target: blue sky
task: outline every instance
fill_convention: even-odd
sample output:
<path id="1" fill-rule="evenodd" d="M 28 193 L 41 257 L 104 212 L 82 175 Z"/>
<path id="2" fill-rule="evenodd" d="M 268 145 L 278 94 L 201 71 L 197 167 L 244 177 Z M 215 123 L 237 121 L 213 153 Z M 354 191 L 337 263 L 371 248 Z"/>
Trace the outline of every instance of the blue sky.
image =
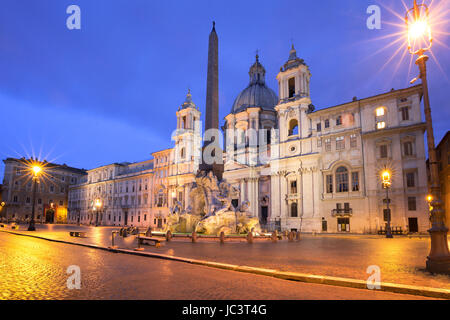
<path id="1" fill-rule="evenodd" d="M 276 74 L 288 58 L 291 41 L 295 44 L 299 58 L 304 58 L 312 73 L 311 90 L 313 104 L 319 109 L 350 101 L 355 96 L 361 98 L 409 86 L 409 80 L 418 75 L 415 65 L 409 72 L 410 56 L 401 57 L 402 51 L 383 67 L 399 46 L 395 45 L 375 54 L 381 48 L 392 42 L 392 38 L 373 40 L 400 30 L 389 22 L 403 23 L 386 8 L 404 15 L 401 1 L 352 0 L 292 1 L 233 1 L 85 0 L 3 0 L 0 12 L 0 93 L 1 129 L 0 158 L 40 155 L 48 160 L 88 169 L 113 162 L 145 160 L 151 153 L 172 146 L 171 133 L 176 125 L 175 111 L 184 100 L 187 88 L 191 88 L 194 101 L 204 113 L 206 92 L 207 40 L 214 19 L 219 39 L 220 121 L 228 114 L 236 96 L 248 83 L 248 69 L 254 61 L 255 51 L 259 50 L 260 60 L 266 69 L 266 81 L 277 93 Z M 448 36 L 436 35 L 441 44 L 436 43 L 433 52 L 441 67 L 431 59 L 428 65 L 430 92 L 437 143 L 449 128 L 450 84 L 450 41 Z M 81 30 L 68 30 L 66 26 L 66 7 L 75 3 L 81 7 Z M 381 5 L 382 30 L 370 30 L 366 27 L 367 7 L 373 4 Z M 0 166 L 0 180 L 3 175 L 3 162 Z"/>

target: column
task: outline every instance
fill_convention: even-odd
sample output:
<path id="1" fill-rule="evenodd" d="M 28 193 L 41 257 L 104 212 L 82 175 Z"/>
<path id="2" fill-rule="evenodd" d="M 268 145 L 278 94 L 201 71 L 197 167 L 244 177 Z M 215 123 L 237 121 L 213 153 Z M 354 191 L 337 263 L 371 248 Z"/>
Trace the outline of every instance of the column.
<path id="1" fill-rule="evenodd" d="M 281 212 L 280 213 L 283 220 L 285 221 L 289 215 L 288 213 L 286 200 L 287 188 L 287 182 L 284 174 L 283 172 L 280 176 L 280 208 Z"/>
<path id="2" fill-rule="evenodd" d="M 270 180 L 271 190 L 271 196 L 270 200 L 271 208 L 271 212 L 270 221 L 275 221 L 275 217 L 276 218 L 280 217 L 280 207 L 279 203 L 280 199 L 279 178 L 279 176 L 277 173 L 273 173 L 271 176 L 271 182 Z"/>

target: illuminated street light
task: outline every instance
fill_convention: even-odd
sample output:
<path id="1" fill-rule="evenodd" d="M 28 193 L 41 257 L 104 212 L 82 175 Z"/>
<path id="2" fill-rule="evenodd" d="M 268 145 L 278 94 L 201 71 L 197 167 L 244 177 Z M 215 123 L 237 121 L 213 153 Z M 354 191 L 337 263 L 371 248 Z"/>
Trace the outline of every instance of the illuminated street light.
<path id="1" fill-rule="evenodd" d="M 35 206 L 36 190 L 36 186 L 39 182 L 39 177 L 43 172 L 43 165 L 38 162 L 33 162 L 29 167 L 29 169 L 32 175 L 33 186 L 32 197 L 32 209 L 31 218 L 29 224 L 28 231 L 34 231 L 36 230 L 35 225 L 35 219 L 34 221 L 35 215 Z"/>
<path id="2" fill-rule="evenodd" d="M 433 41 L 429 18 L 429 9 L 427 5 L 422 3 L 418 5 L 416 0 L 414 0 L 414 6 L 406 14 L 405 19 L 408 35 L 408 47 L 410 54 L 419 56 L 415 62 L 420 71 L 419 77 L 422 81 L 424 105 L 424 110 L 426 121 L 426 126 L 428 147 L 429 161 L 431 176 L 431 199 L 430 203 L 431 211 L 430 218 L 432 227 L 429 230 L 431 242 L 431 249 L 426 263 L 428 271 L 435 273 L 443 273 L 450 274 L 450 255 L 448 245 L 447 236 L 448 228 L 446 228 L 444 221 L 444 216 L 445 212 L 442 208 L 437 158 L 436 154 L 428 88 L 426 63 L 430 57 L 424 54 L 432 48 Z M 413 83 L 418 79 L 416 78 L 410 82 Z"/>
<path id="3" fill-rule="evenodd" d="M 391 186 L 391 172 L 386 168 L 382 171 L 381 176 L 383 188 L 386 190 L 386 206 L 387 204 L 386 213 L 387 219 L 386 228 L 386 238 L 393 238 L 392 232 L 391 229 L 391 211 L 389 207 L 389 201 L 390 203 L 389 195 L 388 191 Z"/>
<path id="4" fill-rule="evenodd" d="M 94 202 L 93 210 L 96 212 L 96 221 L 95 226 L 98 226 L 98 219 L 99 211 L 101 210 L 102 206 L 102 202 L 101 200 L 97 198 Z"/>

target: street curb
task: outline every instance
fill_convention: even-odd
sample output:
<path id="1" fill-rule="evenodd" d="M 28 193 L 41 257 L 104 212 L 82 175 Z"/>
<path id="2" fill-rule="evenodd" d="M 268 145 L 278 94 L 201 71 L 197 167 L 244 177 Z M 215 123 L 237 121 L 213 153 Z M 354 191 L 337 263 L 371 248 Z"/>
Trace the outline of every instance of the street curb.
<path id="1" fill-rule="evenodd" d="M 75 245 L 117 253 L 121 253 L 173 261 L 198 265 L 214 268 L 233 271 L 273 277 L 285 280 L 327 285 L 369 290 L 376 290 L 395 293 L 422 296 L 450 300 L 450 290 L 419 286 L 411 286 L 409 285 L 380 282 L 380 289 L 367 289 L 367 282 L 363 280 L 319 275 L 306 274 L 294 272 L 285 272 L 272 269 L 244 266 L 201 260 L 180 257 L 156 253 L 130 250 L 126 249 L 114 249 L 91 244 L 87 244 L 47 238 L 39 236 L 14 232 L 6 230 L 0 230 L 0 232 L 8 233 L 21 236 L 25 236 L 60 243 Z"/>

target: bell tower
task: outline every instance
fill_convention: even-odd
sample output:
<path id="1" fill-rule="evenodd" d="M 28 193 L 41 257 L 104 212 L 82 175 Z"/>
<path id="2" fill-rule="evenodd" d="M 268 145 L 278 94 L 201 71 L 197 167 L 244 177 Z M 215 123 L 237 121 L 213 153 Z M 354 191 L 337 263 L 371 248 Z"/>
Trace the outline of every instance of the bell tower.
<path id="1" fill-rule="evenodd" d="M 185 101 L 179 108 L 176 114 L 177 116 L 177 129 L 172 137 L 175 142 L 174 159 L 175 164 L 184 164 L 179 168 L 186 168 L 187 171 L 195 173 L 198 169 L 201 153 L 201 125 L 200 118 L 201 114 L 194 102 L 192 100 L 192 96 L 189 89 Z"/>
<path id="2" fill-rule="evenodd" d="M 310 124 L 307 117 L 307 113 L 311 112 L 313 108 L 310 97 L 310 82 L 311 74 L 304 60 L 297 57 L 297 53 L 293 44 L 289 54 L 288 61 L 281 67 L 277 77 L 279 88 L 279 95 L 280 99 L 279 103 L 275 108 L 279 116 L 280 142 L 284 142 L 288 140 L 307 137 L 310 133 Z"/>

